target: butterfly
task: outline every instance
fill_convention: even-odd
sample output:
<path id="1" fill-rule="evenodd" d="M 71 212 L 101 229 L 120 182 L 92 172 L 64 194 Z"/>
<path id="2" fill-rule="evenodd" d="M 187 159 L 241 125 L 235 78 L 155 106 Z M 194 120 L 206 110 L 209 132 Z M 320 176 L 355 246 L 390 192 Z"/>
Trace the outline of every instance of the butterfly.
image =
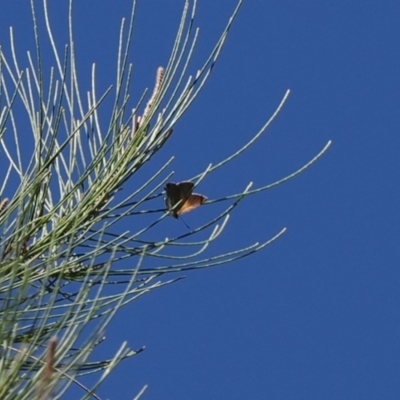
<path id="1" fill-rule="evenodd" d="M 190 211 L 198 207 L 204 203 L 207 199 L 207 197 L 200 194 L 192 193 L 194 187 L 194 183 L 187 181 L 177 183 L 167 183 L 165 188 L 166 192 L 165 203 L 167 207 L 171 214 L 174 218 L 178 218 L 182 214 Z"/>

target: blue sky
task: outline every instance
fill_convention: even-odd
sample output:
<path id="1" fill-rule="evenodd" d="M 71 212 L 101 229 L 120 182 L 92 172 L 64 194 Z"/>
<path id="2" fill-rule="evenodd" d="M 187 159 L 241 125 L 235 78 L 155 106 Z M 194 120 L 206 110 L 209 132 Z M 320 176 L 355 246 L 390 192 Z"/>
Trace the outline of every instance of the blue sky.
<path id="1" fill-rule="evenodd" d="M 150 385 L 144 399 L 398 399 L 400 395 L 400 310 L 399 233 L 400 65 L 400 3 L 396 1 L 283 1 L 245 0 L 220 58 L 203 92 L 175 128 L 171 140 L 156 158 L 160 164 L 174 154 L 175 181 L 187 179 L 241 147 L 272 114 L 287 89 L 292 93 L 276 121 L 254 146 L 231 164 L 204 180 L 197 190 L 211 199 L 239 191 L 251 180 L 257 188 L 284 177 L 308 161 L 331 139 L 334 143 L 324 157 L 304 173 L 281 186 L 246 199 L 233 213 L 227 228 L 210 252 L 227 251 L 272 237 L 283 227 L 289 228 L 283 237 L 260 253 L 227 266 L 184 274 L 188 279 L 145 296 L 124 309 L 111 324 L 107 333 L 107 356 L 125 339 L 134 348 L 146 345 L 146 352 L 121 364 L 98 393 L 103 398 L 130 400 L 144 384 Z M 75 25 L 78 61 L 82 66 L 82 83 L 87 85 L 91 63 L 96 61 L 99 84 L 103 89 L 114 83 L 115 58 L 120 20 L 129 14 L 130 1 L 93 0 L 75 3 Z M 135 67 L 133 96 L 138 96 L 146 86 L 151 86 L 156 68 L 167 63 L 184 1 L 149 0 L 138 5 L 131 61 Z M 199 0 L 196 26 L 201 26 L 200 38 L 191 72 L 195 72 L 211 49 L 235 6 L 235 1 Z M 5 1 L 0 16 L 0 41 L 6 43 L 10 24 L 14 27 L 18 44 L 25 52 L 32 37 L 29 8 L 22 2 Z M 211 205 L 192 212 L 184 220 L 192 227 L 217 214 Z M 65 0 L 56 11 L 60 43 L 65 44 Z M 187 229 L 172 218 L 161 227 L 164 237 Z"/>

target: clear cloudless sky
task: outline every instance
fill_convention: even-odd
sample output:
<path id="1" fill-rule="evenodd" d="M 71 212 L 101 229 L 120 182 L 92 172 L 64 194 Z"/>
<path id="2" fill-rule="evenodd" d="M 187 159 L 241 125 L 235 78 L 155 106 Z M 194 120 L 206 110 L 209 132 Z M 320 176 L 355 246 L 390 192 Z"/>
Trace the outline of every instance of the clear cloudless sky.
<path id="1" fill-rule="evenodd" d="M 211 253 L 227 251 L 270 238 L 285 226 L 289 229 L 282 238 L 258 254 L 223 267 L 187 273 L 187 279 L 144 296 L 121 311 L 109 327 L 101 354 L 109 358 L 124 339 L 134 348 L 146 345 L 144 353 L 122 363 L 99 390 L 101 398 L 131 400 L 144 384 L 150 385 L 144 399 L 198 400 L 203 399 L 325 399 L 400 399 L 400 233 L 399 226 L 400 184 L 400 2 L 361 0 L 311 1 L 245 0 L 220 58 L 204 90 L 176 127 L 172 139 L 156 157 L 157 166 L 174 154 L 175 181 L 187 179 L 239 148 L 261 127 L 275 109 L 287 89 L 291 89 L 289 100 L 273 125 L 247 153 L 203 181 L 197 190 L 212 199 L 242 190 L 250 180 L 257 188 L 283 177 L 306 163 L 332 138 L 333 145 L 322 159 L 296 179 L 245 200 L 234 212 L 224 233 L 213 245 Z M 95 62 L 100 90 L 114 83 L 115 59 L 121 17 L 129 16 L 130 0 L 75 0 L 75 32 L 81 84 L 89 89 L 90 63 Z M 139 0 L 131 57 L 135 69 L 132 95 L 136 100 L 145 87 L 152 87 L 157 66 L 166 65 L 183 6 L 182 0 Z M 199 0 L 196 26 L 201 26 L 199 44 L 189 72 L 194 73 L 208 54 L 234 8 L 236 1 Z M 32 27 L 28 2 L 3 0 L 0 15 L 0 45 L 8 47 L 8 26 L 13 26 L 21 57 L 32 47 Z M 66 42 L 66 1 L 51 2 L 51 13 L 60 47 Z M 185 221 L 193 227 L 218 213 L 211 205 L 187 215 Z M 186 229 L 180 222 L 169 218 L 161 228 L 160 237 L 171 236 Z M 84 394 L 76 388 L 70 399 Z"/>

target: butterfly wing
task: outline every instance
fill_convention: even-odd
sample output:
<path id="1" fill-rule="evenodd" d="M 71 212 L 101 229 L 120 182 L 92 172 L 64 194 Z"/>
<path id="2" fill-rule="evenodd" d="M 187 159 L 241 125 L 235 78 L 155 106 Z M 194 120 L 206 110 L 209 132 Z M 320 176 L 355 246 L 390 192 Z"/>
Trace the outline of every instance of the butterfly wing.
<path id="1" fill-rule="evenodd" d="M 177 184 L 178 187 L 180 191 L 180 195 L 183 201 L 189 198 L 192 193 L 194 187 L 194 183 L 189 181 L 185 181 Z"/>
<path id="2" fill-rule="evenodd" d="M 180 214 L 186 213 L 202 205 L 207 199 L 207 197 L 199 194 L 191 194 L 177 211 L 177 215 L 182 215 Z"/>
<path id="3" fill-rule="evenodd" d="M 168 209 L 171 209 L 180 199 L 180 190 L 177 184 L 173 183 L 167 183 L 165 188 L 166 192 L 165 202 Z"/>
<path id="4" fill-rule="evenodd" d="M 165 203 L 168 210 L 171 211 L 172 215 L 176 218 L 177 218 L 176 210 L 172 210 L 177 203 L 181 200 L 181 196 L 179 187 L 177 184 L 173 183 L 167 183 L 165 188 L 166 192 Z"/>

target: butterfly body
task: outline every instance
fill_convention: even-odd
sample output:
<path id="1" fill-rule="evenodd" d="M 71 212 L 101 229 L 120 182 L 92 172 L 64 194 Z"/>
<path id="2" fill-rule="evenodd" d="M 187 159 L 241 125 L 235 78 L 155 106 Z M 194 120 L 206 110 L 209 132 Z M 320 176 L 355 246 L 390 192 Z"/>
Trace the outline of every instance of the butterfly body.
<path id="1" fill-rule="evenodd" d="M 178 183 L 167 183 L 165 188 L 166 192 L 165 202 L 167 207 L 171 214 L 174 218 L 178 218 L 180 214 L 186 213 L 198 207 L 204 203 L 207 199 L 207 197 L 200 194 L 192 193 L 194 186 L 194 182 L 185 181 Z"/>

